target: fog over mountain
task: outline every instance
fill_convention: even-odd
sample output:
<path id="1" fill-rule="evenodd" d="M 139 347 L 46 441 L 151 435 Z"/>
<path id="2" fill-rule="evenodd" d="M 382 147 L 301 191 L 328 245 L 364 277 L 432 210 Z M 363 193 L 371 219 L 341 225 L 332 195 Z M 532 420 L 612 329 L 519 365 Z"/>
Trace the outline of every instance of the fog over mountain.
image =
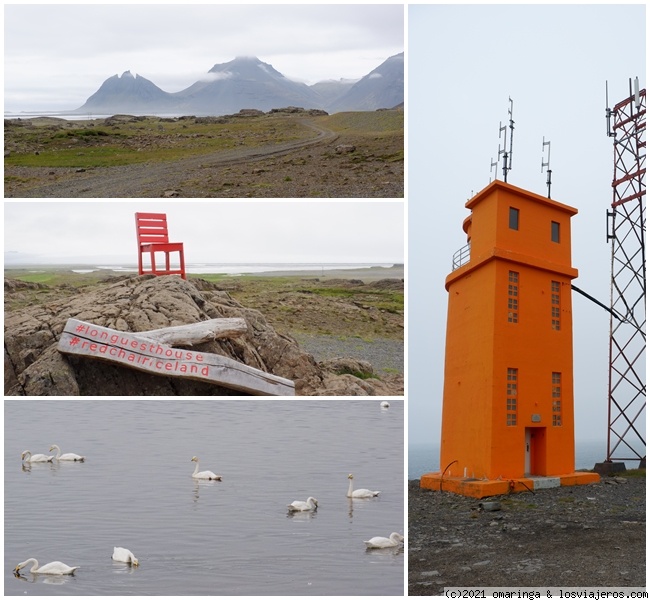
<path id="1" fill-rule="evenodd" d="M 321 109 L 331 112 L 375 110 L 394 107 L 404 101 L 404 53 L 391 57 L 356 83 L 345 80 L 320 82 L 311 86 L 289 79 L 270 65 L 254 57 L 238 57 L 229 62 L 215 65 L 201 79 L 182 91 L 171 93 L 166 92 L 144 77 L 127 72 L 108 78 L 92 96 L 79 108 L 71 112 L 84 113 L 178 114 L 211 115 L 215 116 L 236 113 L 243 109 L 255 109 L 263 111 L 290 106 L 296 106 L 307 109 Z"/>

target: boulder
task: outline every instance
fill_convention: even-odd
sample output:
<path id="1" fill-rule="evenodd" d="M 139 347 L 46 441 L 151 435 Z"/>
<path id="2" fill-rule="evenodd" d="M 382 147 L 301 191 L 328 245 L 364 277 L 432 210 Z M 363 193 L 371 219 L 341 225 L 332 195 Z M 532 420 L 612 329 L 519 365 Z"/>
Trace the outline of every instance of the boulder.
<path id="1" fill-rule="evenodd" d="M 357 148 L 353 145 L 349 144 L 343 144 L 336 146 L 335 151 L 338 154 L 342 154 L 353 153 L 356 149 Z"/>
<path id="2" fill-rule="evenodd" d="M 144 275 L 115 278 L 82 290 L 72 295 L 62 293 L 53 301 L 8 311 L 5 317 L 5 395 L 50 396 L 215 396 L 242 395 L 235 391 L 203 382 L 149 374 L 105 362 L 61 354 L 55 347 L 69 317 L 125 332 L 140 332 L 219 318 L 244 318 L 247 332 L 233 339 L 214 340 L 193 346 L 193 350 L 225 356 L 255 368 L 294 381 L 297 395 L 403 395 L 403 381 L 383 381 L 378 378 L 362 379 L 367 371 L 372 374 L 372 366 L 358 361 L 320 364 L 291 337 L 277 333 L 259 311 L 242 306 L 216 284 L 200 279 L 184 280 L 177 276 Z M 25 284 L 5 279 L 5 303 L 10 295 L 23 293 Z"/>

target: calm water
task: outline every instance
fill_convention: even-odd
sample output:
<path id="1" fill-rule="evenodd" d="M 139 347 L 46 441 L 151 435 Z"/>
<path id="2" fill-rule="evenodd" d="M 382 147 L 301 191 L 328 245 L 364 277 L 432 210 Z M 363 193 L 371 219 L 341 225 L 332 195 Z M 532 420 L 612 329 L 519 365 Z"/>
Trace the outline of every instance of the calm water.
<path id="1" fill-rule="evenodd" d="M 367 551 L 362 540 L 404 531 L 404 403 L 394 400 L 386 411 L 377 400 L 299 400 L 145 401 L 117 400 L 49 401 L 5 400 L 5 595 L 154 595 L 404 595 L 404 552 L 393 550 Z M 42 563 L 57 560 L 80 567 L 75 576 L 13 575 L 13 567 L 32 556 Z M 26 470 L 21 467 L 21 451 L 46 453 L 51 444 L 88 457 L 85 463 L 35 464 Z M 348 472 L 355 475 L 355 485 L 382 491 L 378 499 L 347 500 Z M 317 513 L 288 515 L 286 505 L 295 499 L 306 500 L 311 495 L 319 500 Z M 111 561 L 112 546 L 127 546 L 141 562 L 137 569 Z M 200 469 L 222 474 L 223 482 L 197 482 L 191 478 L 193 454 L 200 458 Z"/>
<path id="2" fill-rule="evenodd" d="M 408 479 L 419 479 L 421 475 L 425 473 L 435 472 L 440 469 L 439 458 L 440 447 L 436 444 L 427 445 L 425 444 L 410 444 L 408 448 Z M 606 439 L 602 442 L 594 441 L 576 441 L 575 454 L 576 469 L 592 469 L 596 463 L 604 461 L 606 457 Z M 626 463 L 627 468 L 638 468 L 638 462 L 634 463 Z"/>
<path id="3" fill-rule="evenodd" d="M 223 263 L 187 263 L 185 272 L 193 274 L 207 274 L 211 273 L 224 274 L 253 274 L 273 272 L 286 272 L 319 271 L 323 273 L 334 270 L 352 270 L 378 268 L 390 268 L 396 266 L 392 263 L 371 264 L 365 263 L 361 264 L 341 263 L 254 263 L 241 264 Z M 88 273 L 100 270 L 110 270 L 125 273 L 137 272 L 137 264 L 123 264 L 121 265 L 94 265 L 81 269 L 71 269 L 76 273 Z"/>

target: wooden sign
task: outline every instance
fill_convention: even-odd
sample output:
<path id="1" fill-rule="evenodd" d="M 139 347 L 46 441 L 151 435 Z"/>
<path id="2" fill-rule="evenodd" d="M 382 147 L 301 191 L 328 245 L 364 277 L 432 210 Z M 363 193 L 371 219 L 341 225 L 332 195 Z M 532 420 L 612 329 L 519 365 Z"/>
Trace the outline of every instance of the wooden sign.
<path id="1" fill-rule="evenodd" d="M 62 353 L 103 360 L 149 373 L 171 377 L 187 378 L 216 384 L 236 390 L 255 395 L 293 396 L 295 392 L 295 384 L 290 380 L 279 377 L 219 355 L 172 347 L 152 338 L 147 338 L 147 332 L 131 333 L 114 330 L 74 319 L 68 319 L 58 344 L 58 350 Z"/>

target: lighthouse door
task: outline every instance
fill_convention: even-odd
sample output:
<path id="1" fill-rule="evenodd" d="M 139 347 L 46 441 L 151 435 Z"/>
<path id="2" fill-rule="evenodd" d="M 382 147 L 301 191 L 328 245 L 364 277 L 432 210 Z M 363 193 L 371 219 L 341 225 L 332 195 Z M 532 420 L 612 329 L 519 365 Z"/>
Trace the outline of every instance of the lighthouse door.
<path id="1" fill-rule="evenodd" d="M 528 477 L 531 473 L 531 458 L 533 438 L 531 434 L 531 428 L 525 428 L 525 462 L 524 475 Z"/>

